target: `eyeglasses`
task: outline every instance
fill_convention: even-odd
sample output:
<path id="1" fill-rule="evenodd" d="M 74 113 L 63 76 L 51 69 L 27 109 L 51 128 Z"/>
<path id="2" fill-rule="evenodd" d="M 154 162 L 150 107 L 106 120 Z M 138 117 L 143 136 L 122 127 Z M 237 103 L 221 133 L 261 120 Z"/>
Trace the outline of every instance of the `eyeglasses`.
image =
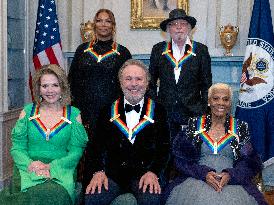
<path id="1" fill-rule="evenodd" d="M 182 21 L 175 21 L 171 22 L 167 25 L 174 27 L 183 26 L 181 27 L 186 27 L 190 24 L 188 22 Z"/>
<path id="2" fill-rule="evenodd" d="M 95 23 L 98 24 L 103 25 L 104 24 L 108 26 L 112 25 L 112 21 L 109 19 L 103 20 L 105 19 L 96 19 Z"/>

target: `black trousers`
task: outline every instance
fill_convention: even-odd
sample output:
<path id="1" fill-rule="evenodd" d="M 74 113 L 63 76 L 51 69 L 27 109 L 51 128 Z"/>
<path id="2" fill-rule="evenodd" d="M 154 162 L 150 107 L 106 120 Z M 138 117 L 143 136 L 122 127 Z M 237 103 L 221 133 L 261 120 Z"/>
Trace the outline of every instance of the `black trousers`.
<path id="1" fill-rule="evenodd" d="M 106 190 L 103 186 L 100 195 L 97 191 L 93 194 L 86 194 L 85 197 L 85 204 L 88 205 L 108 205 L 116 198 L 120 195 L 126 193 L 124 190 L 122 190 L 120 186 L 115 182 L 112 179 L 108 178 L 108 190 Z M 139 189 L 139 180 L 133 180 L 131 183 L 130 187 L 130 191 L 134 196 L 137 201 L 138 205 L 160 205 L 161 194 L 151 194 L 147 189 L 145 193 L 142 192 L 142 189 Z M 131 198 L 124 198 L 129 205 L 130 203 Z M 127 203 L 122 203 L 125 204 Z"/>

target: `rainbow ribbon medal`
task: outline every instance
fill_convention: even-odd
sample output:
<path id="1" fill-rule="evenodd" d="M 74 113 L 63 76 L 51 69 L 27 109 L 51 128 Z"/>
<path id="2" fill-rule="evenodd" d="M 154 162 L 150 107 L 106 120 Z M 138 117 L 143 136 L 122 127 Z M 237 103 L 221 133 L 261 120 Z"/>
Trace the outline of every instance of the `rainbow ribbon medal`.
<path id="1" fill-rule="evenodd" d="M 154 118 L 154 113 L 155 103 L 152 99 L 148 98 L 148 101 L 146 109 L 146 113 L 143 118 L 139 122 L 133 129 L 129 129 L 126 124 L 126 123 L 122 121 L 119 117 L 120 117 L 120 114 L 118 113 L 118 109 L 120 101 L 120 98 L 114 102 L 111 108 L 111 117 L 110 122 L 113 122 L 120 130 L 130 141 L 134 141 L 135 138 L 138 133 L 145 127 L 149 124 L 152 123 L 154 123 L 153 116 Z"/>
<path id="2" fill-rule="evenodd" d="M 189 49 L 185 55 L 184 53 L 184 55 L 178 62 L 173 56 L 171 50 L 171 42 L 166 43 L 164 50 L 162 54 L 163 55 L 165 55 L 168 60 L 169 61 L 170 61 L 172 65 L 173 65 L 176 70 L 178 70 L 180 66 L 181 67 L 192 55 L 195 56 L 197 55 L 194 52 L 196 47 L 196 43 L 194 41 L 190 41 L 192 42 L 192 46 L 190 46 L 190 51 Z"/>
<path id="3" fill-rule="evenodd" d="M 114 42 L 113 41 L 112 47 L 113 48 L 109 51 L 101 55 L 102 54 L 99 54 L 93 50 L 93 47 L 94 41 L 93 41 L 89 43 L 87 49 L 84 50 L 84 53 L 87 52 L 89 53 L 91 57 L 95 58 L 95 59 L 97 62 L 98 63 L 107 58 L 116 54 L 119 55 L 121 54 L 118 52 L 119 46 L 119 44 L 118 44 Z"/>
<path id="4" fill-rule="evenodd" d="M 228 144 L 235 138 L 239 141 L 239 138 L 237 134 L 237 124 L 235 119 L 231 116 L 230 115 L 229 124 L 229 130 L 227 134 L 225 135 L 217 142 L 212 139 L 205 130 L 206 117 L 203 115 L 198 119 L 197 123 L 199 130 L 203 130 L 202 131 L 197 132 L 203 141 L 208 147 L 212 150 L 213 154 L 217 154 L 219 152 Z"/>
<path id="5" fill-rule="evenodd" d="M 33 104 L 30 117 L 29 120 L 32 121 L 35 126 L 38 130 L 44 139 L 45 137 L 46 141 L 48 141 L 60 131 L 67 126 L 67 125 L 73 123 L 70 121 L 71 113 L 71 106 L 64 106 L 63 109 L 63 116 L 62 116 L 60 121 L 53 127 L 49 129 L 50 128 L 46 128 L 46 127 L 40 119 L 39 109 L 39 105 Z"/>

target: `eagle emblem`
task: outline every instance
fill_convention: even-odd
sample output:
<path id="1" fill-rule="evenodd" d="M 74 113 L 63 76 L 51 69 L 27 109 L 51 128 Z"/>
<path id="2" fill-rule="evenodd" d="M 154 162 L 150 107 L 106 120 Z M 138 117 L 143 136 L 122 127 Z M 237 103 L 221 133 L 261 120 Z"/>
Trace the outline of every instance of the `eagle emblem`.
<path id="1" fill-rule="evenodd" d="M 269 69 L 268 62 L 268 61 L 263 58 L 257 58 L 257 56 L 251 52 L 249 56 L 244 62 L 242 68 L 242 74 L 240 82 L 240 92 L 252 92 L 254 89 L 252 87 L 258 84 L 263 84 L 261 83 L 267 84 L 267 83 L 264 79 L 268 77 L 263 75 Z"/>

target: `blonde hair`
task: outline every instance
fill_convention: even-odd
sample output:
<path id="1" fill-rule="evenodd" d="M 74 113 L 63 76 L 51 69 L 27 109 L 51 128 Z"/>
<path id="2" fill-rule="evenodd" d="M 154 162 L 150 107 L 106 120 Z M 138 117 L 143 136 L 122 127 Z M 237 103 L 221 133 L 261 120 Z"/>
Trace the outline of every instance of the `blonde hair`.
<path id="1" fill-rule="evenodd" d="M 34 102 L 36 103 L 40 103 L 40 89 L 41 81 L 40 81 L 42 76 L 48 74 L 52 74 L 56 76 L 58 80 L 61 90 L 62 94 L 61 95 L 60 102 L 62 106 L 63 106 L 67 105 L 71 103 L 70 90 L 68 82 L 66 75 L 64 71 L 60 66 L 53 64 L 49 64 L 41 67 L 41 69 L 37 70 L 35 74 L 34 75 L 32 82 L 33 88 L 33 92 Z"/>
<path id="2" fill-rule="evenodd" d="M 95 35 L 93 36 L 95 36 L 94 39 L 95 41 L 99 41 L 98 40 L 96 32 L 96 22 L 95 24 L 97 17 L 98 19 L 99 14 L 104 12 L 108 14 L 109 17 L 112 22 L 112 37 L 115 42 L 116 26 L 116 24 L 115 17 L 112 11 L 108 9 L 99 9 L 96 13 L 93 19 L 93 31 Z"/>
<path id="3" fill-rule="evenodd" d="M 228 91 L 229 93 L 229 97 L 231 101 L 232 99 L 233 94 L 232 89 L 228 84 L 222 83 L 216 83 L 214 84 L 209 88 L 208 93 L 208 99 L 210 99 L 211 98 L 214 91 L 215 90 L 223 89 Z"/>

